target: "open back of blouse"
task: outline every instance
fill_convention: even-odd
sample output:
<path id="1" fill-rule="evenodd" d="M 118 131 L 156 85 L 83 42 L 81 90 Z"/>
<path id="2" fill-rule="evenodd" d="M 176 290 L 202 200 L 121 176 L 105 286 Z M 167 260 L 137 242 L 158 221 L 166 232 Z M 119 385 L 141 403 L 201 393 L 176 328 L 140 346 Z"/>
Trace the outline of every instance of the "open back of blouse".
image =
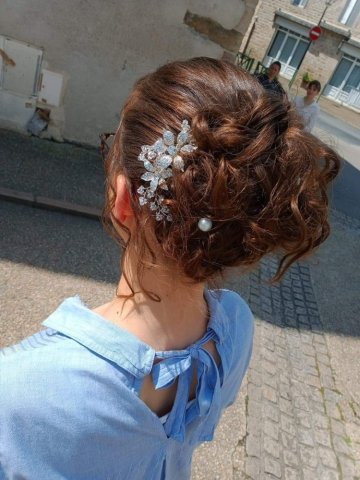
<path id="1" fill-rule="evenodd" d="M 251 357 L 253 330 L 253 319 L 248 306 L 237 294 L 227 291 L 206 291 L 206 295 L 210 316 L 207 332 L 199 341 L 183 350 L 157 352 L 128 332 L 109 322 L 90 310 L 76 297 L 67 299 L 44 323 L 47 328 L 16 345 L 0 351 L 0 479 L 24 478 L 28 480 L 87 479 L 185 479 L 190 477 L 192 453 L 197 444 L 212 438 L 222 410 L 234 401 Z M 144 402 L 144 384 L 150 376 L 155 390 L 172 388 L 175 400 L 168 415 L 159 416 Z"/>

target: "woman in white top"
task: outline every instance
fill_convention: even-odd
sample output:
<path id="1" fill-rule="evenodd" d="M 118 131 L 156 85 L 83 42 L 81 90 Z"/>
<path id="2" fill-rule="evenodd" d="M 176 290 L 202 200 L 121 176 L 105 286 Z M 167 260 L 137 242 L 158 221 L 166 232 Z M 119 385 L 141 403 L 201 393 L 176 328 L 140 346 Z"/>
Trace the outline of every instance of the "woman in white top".
<path id="1" fill-rule="evenodd" d="M 320 108 L 318 104 L 315 100 L 315 98 L 321 90 L 321 86 L 320 81 L 314 80 L 308 83 L 307 90 L 307 94 L 303 97 L 299 96 L 295 97 L 294 102 L 296 108 L 299 114 L 303 121 L 304 125 L 304 131 L 311 132 L 315 124 L 320 111 Z"/>

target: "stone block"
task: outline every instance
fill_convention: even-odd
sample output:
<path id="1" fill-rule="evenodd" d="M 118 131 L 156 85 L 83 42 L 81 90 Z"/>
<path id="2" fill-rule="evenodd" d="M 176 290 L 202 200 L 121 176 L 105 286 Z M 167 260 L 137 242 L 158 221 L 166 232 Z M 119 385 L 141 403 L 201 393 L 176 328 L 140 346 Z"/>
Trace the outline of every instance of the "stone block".
<path id="1" fill-rule="evenodd" d="M 267 418 L 264 422 L 263 427 L 264 433 L 269 436 L 273 439 L 277 441 L 278 441 L 279 437 L 279 425 L 276 423 L 268 419 Z"/>
<path id="2" fill-rule="evenodd" d="M 328 467 L 336 470 L 337 468 L 337 459 L 335 454 L 333 450 L 329 448 L 319 447 L 319 456 L 322 463 L 325 467 Z"/>
<path id="3" fill-rule="evenodd" d="M 258 458 L 252 457 L 247 457 L 245 463 L 245 472 L 246 474 L 250 479 L 257 480 L 260 478 L 260 461 Z"/>
<path id="4" fill-rule="evenodd" d="M 318 456 L 316 450 L 314 448 L 303 445 L 299 445 L 299 449 L 301 461 L 303 464 L 313 468 L 316 468 L 318 464 Z"/>
<path id="5" fill-rule="evenodd" d="M 277 461 L 267 455 L 265 455 L 264 462 L 264 469 L 265 473 L 269 473 L 277 478 L 281 478 L 281 464 Z"/>
<path id="6" fill-rule="evenodd" d="M 279 443 L 270 437 L 271 436 L 264 435 L 264 450 L 273 457 L 277 459 L 281 458 L 280 457 L 280 448 Z"/>

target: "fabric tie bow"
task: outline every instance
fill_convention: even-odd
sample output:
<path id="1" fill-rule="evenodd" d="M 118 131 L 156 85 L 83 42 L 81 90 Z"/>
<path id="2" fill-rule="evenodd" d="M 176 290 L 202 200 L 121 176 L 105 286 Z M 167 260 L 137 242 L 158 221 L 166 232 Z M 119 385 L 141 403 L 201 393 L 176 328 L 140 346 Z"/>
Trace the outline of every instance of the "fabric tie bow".
<path id="1" fill-rule="evenodd" d="M 152 374 L 153 383 L 156 389 L 166 388 L 172 385 L 178 377 L 178 388 L 174 404 L 164 426 L 167 436 L 183 442 L 185 434 L 185 426 L 190 423 L 195 416 L 203 416 L 207 415 L 211 407 L 219 378 L 218 370 L 215 362 L 213 358 L 207 350 L 202 347 L 217 336 L 213 330 L 209 330 L 200 342 L 184 350 L 174 352 L 168 351 L 156 353 L 156 358 L 163 360 L 153 365 Z M 193 365 L 196 364 L 197 379 L 196 398 L 193 404 L 187 409 L 189 398 L 191 384 L 193 377 Z"/>

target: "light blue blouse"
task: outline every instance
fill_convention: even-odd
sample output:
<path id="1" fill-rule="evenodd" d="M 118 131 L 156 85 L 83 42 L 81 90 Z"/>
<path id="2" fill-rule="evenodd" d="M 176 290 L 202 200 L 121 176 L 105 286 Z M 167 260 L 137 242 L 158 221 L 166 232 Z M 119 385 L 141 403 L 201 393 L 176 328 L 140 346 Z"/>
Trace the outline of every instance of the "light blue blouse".
<path id="1" fill-rule="evenodd" d="M 0 479 L 53 480 L 128 480 L 188 479 L 190 475 L 193 450 L 201 442 L 211 440 L 222 410 L 234 401 L 250 360 L 253 335 L 253 317 L 247 305 L 235 292 L 221 290 L 205 292 L 210 314 L 207 332 L 202 339 L 184 350 L 158 352 L 132 335 L 88 309 L 77 297 L 67 299 L 44 323 L 47 328 L 15 345 L 0 351 Z M 161 419 L 146 406 L 139 396 L 144 377 L 150 373 L 156 388 L 165 388 L 178 379 L 177 393 L 173 407 L 169 415 Z M 211 355 L 202 346 L 211 339 L 215 341 L 222 367 L 217 366 Z M 198 382 L 195 401 L 187 402 L 193 368 L 197 369 Z M 154 364 L 156 358 L 163 360 Z"/>

